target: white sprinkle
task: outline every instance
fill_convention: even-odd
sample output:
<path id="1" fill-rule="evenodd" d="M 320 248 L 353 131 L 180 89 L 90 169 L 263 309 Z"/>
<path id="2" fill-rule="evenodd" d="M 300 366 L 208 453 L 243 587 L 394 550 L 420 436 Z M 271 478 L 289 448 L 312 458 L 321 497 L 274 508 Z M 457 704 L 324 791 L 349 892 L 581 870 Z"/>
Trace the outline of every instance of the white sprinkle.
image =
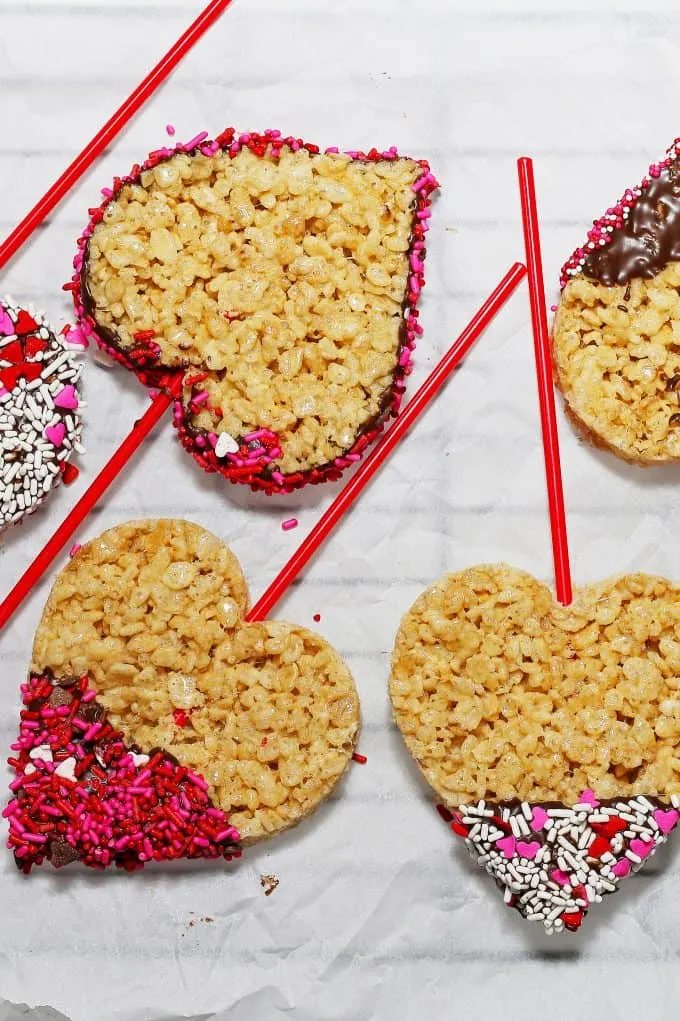
<path id="1" fill-rule="evenodd" d="M 76 758 L 72 756 L 59 763 L 54 772 L 58 777 L 74 780 L 75 778 L 75 768 L 77 764 Z"/>
<path id="2" fill-rule="evenodd" d="M 40 745 L 30 750 L 29 757 L 34 760 L 39 759 L 48 762 L 53 762 L 53 755 L 49 745 Z"/>
<path id="3" fill-rule="evenodd" d="M 216 457 L 223 457 L 230 453 L 235 454 L 240 450 L 238 442 L 227 432 L 222 432 L 219 436 L 214 450 Z"/>

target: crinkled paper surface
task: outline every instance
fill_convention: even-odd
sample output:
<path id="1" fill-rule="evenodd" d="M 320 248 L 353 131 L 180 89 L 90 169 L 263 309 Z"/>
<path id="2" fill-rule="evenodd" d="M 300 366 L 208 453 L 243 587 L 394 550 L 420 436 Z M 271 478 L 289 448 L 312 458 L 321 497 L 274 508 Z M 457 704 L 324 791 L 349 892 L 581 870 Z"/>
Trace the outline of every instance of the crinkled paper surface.
<path id="1" fill-rule="evenodd" d="M 549 579 L 551 562 L 526 290 L 521 289 L 279 608 L 281 616 L 317 628 L 348 657 L 363 700 L 365 766 L 355 765 L 333 801 L 294 833 L 248 852 L 238 867 L 183 867 L 130 876 L 44 869 L 24 880 L 5 851 L 0 854 L 0 1021 L 265 1021 L 283 1015 L 297 1021 L 397 1021 L 402 1018 L 675 1018 L 680 987 L 680 866 L 674 848 L 662 851 L 626 890 L 592 912 L 581 935 L 548 938 L 510 911 L 440 821 L 390 721 L 386 687 L 389 651 L 400 617 L 418 593 L 445 570 L 500 558 Z M 75 239 L 102 185 L 166 139 L 165 124 L 174 123 L 180 139 L 233 124 L 242 130 L 276 127 L 328 147 L 388 147 L 428 158 L 443 187 L 432 218 L 422 316 L 425 329 L 412 382 L 422 379 L 514 259 L 523 257 L 514 159 L 534 155 L 548 286 L 591 222 L 680 134 L 680 11 L 663 0 L 441 0 L 234 0 L 233 6 L 1 277 L 0 290 L 42 306 L 60 328 L 71 312 L 60 286 L 68 277 Z M 0 236 L 6 234 L 199 11 L 196 0 L 1 0 L 0 22 Z M 261 498 L 207 477 L 180 450 L 166 421 L 79 532 L 82 540 L 135 515 L 183 515 L 208 526 L 232 544 L 257 597 L 332 498 L 332 487 L 282 499 Z M 638 470 L 583 447 L 560 418 L 574 575 L 577 583 L 636 568 L 680 578 L 678 469 Z M 1 593 L 10 587 L 146 406 L 146 397 L 132 377 L 89 361 L 84 377 L 89 405 L 81 479 L 54 495 L 43 512 L 5 537 L 0 553 Z M 31 640 L 54 570 L 0 637 L 0 744 L 4 754 L 13 740 Z M 277 875 L 281 885 L 267 898 L 259 883 L 261 874 Z M 296 513 L 300 528 L 283 533 L 280 523 Z"/>

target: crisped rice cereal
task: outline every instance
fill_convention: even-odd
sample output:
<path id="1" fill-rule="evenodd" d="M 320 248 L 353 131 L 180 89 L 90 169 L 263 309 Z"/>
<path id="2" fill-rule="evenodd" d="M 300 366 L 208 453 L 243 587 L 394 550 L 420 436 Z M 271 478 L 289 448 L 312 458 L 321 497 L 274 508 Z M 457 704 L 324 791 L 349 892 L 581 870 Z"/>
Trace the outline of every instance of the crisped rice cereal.
<path id="1" fill-rule="evenodd" d="M 210 470 L 242 468 L 251 483 L 244 439 L 266 429 L 271 457 L 253 439 L 251 461 L 265 457 L 266 477 L 291 476 L 335 465 L 393 406 L 395 379 L 403 370 L 408 290 L 420 290 L 421 240 L 412 254 L 413 232 L 428 229 L 416 216 L 420 192 L 413 187 L 426 171 L 413 159 L 356 159 L 336 153 L 321 154 L 279 143 L 276 157 L 257 155 L 246 145 L 237 152 L 178 152 L 123 184 L 107 204 L 88 241 L 81 275 L 83 303 L 101 338 L 132 362 L 141 349 L 152 346 L 161 367 L 187 370 L 181 406 L 183 441 Z M 205 455 L 215 449 L 220 460 L 215 467 Z"/>
<path id="2" fill-rule="evenodd" d="M 637 573 L 579 589 L 570 607 L 557 606 L 549 589 L 527 574 L 504 565 L 474 567 L 445 577 L 423 593 L 403 618 L 394 647 L 390 691 L 395 719 L 410 751 L 439 797 L 451 808 L 482 799 L 576 803 L 584 790 L 591 788 L 600 799 L 639 794 L 667 796 L 680 790 L 680 587 L 662 578 Z"/>
<path id="3" fill-rule="evenodd" d="M 243 623 L 249 596 L 238 562 L 225 544 L 195 524 L 174 520 L 153 520 L 120 525 L 79 549 L 54 585 L 34 641 L 32 672 L 52 671 L 57 678 L 87 674 L 113 725 L 144 752 L 159 746 L 206 779 L 213 802 L 224 810 L 246 844 L 296 824 L 330 794 L 352 757 L 360 723 L 359 701 L 351 674 L 341 658 L 323 638 L 304 628 L 281 622 Z"/>
<path id="4" fill-rule="evenodd" d="M 563 395 L 568 414 L 594 444 L 608 448 L 627 461 L 645 465 L 680 459 L 680 263 L 670 263 L 652 279 L 634 278 L 626 284 L 608 286 L 581 274 L 573 277 L 563 291 L 553 330 L 553 350 L 556 382 Z"/>

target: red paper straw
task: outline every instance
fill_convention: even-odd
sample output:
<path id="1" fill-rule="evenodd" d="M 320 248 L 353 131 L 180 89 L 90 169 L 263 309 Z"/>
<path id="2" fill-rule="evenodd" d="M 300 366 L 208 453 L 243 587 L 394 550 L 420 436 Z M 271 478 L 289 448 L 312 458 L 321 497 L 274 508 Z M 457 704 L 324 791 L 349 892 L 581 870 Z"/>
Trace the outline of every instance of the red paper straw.
<path id="1" fill-rule="evenodd" d="M 453 371 L 461 362 L 475 342 L 513 292 L 527 271 L 521 263 L 515 263 L 497 286 L 388 431 L 360 465 L 357 471 L 333 501 L 291 558 L 247 616 L 247 621 L 260 621 L 265 619 L 344 514 L 351 506 L 376 472 L 436 395 Z"/>
<path id="2" fill-rule="evenodd" d="M 204 10 L 116 112 L 0 246 L 0 270 L 4 267 L 37 228 L 54 209 L 67 193 L 157 89 L 194 45 L 230 4 L 233 0 L 211 0 Z"/>
<path id="3" fill-rule="evenodd" d="M 159 394 L 116 451 L 108 462 L 5 599 L 0 605 L 0 630 L 4 627 L 16 610 L 96 504 L 142 442 L 162 417 L 174 399 L 180 383 L 179 380 L 170 391 Z"/>
<path id="4" fill-rule="evenodd" d="M 518 160 L 518 170 L 525 246 L 540 409 L 542 435 L 552 540 L 557 601 L 568 606 L 572 600 L 572 592 L 567 533 L 552 371 L 552 362 L 545 299 L 538 217 L 532 159 L 523 157 Z"/>

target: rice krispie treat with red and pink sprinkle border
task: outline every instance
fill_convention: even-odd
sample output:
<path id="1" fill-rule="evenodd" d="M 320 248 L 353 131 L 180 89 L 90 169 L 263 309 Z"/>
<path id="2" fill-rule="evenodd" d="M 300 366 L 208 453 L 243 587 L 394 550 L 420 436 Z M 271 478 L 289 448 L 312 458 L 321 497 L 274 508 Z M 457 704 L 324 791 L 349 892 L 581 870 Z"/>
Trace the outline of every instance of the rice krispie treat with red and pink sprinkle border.
<path id="1" fill-rule="evenodd" d="M 211 142 L 203 133 L 184 145 L 160 149 L 107 190 L 80 241 L 72 286 L 82 328 L 149 385 L 165 385 L 179 374 L 184 384 L 173 415 L 183 444 L 204 469 L 269 493 L 288 492 L 307 483 L 334 480 L 361 455 L 401 403 L 416 338 L 421 332 L 416 305 L 424 283 L 425 235 L 436 182 L 425 161 L 401 158 L 395 149 L 344 154 L 271 131 L 238 135 L 230 128 Z"/>

